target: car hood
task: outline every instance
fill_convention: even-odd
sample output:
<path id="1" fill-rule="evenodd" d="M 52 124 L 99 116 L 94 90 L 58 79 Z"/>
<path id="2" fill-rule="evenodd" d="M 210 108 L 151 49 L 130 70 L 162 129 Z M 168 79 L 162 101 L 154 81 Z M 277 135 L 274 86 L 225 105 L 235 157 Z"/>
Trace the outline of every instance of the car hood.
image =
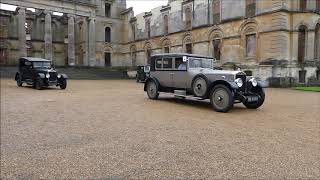
<path id="1" fill-rule="evenodd" d="M 40 69 L 36 69 L 36 72 L 39 73 L 44 73 L 57 72 L 56 70 L 52 69 L 38 68 Z"/>
<path id="2" fill-rule="evenodd" d="M 227 70 L 223 70 L 207 69 L 200 69 L 200 72 L 207 75 L 212 75 L 210 74 L 218 75 L 216 74 L 221 75 L 236 75 L 238 74 L 245 75 L 245 73 L 241 71 L 235 71 Z"/>

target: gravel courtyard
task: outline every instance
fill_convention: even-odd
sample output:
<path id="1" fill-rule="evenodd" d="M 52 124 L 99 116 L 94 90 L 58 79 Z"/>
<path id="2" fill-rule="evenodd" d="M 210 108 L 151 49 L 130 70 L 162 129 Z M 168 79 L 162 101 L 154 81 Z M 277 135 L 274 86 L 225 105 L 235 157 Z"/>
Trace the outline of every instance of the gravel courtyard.
<path id="1" fill-rule="evenodd" d="M 208 102 L 198 102 L 186 100 L 176 100 L 167 95 L 156 101 L 149 100 L 143 90 L 143 84 L 138 84 L 131 80 L 70 80 L 66 90 L 52 88 L 39 91 L 28 87 L 18 88 L 12 79 L 1 79 L 1 179 L 13 178 L 32 179 L 63 179 L 67 178 L 98 179 L 196 179 L 204 178 L 211 179 L 230 179 L 248 178 L 281 179 L 285 178 L 292 179 L 302 178 L 309 179 L 320 179 L 320 93 L 296 91 L 287 89 L 268 89 L 266 102 L 263 107 L 257 110 L 247 110 L 243 105 L 239 104 L 227 114 L 213 112 Z"/>

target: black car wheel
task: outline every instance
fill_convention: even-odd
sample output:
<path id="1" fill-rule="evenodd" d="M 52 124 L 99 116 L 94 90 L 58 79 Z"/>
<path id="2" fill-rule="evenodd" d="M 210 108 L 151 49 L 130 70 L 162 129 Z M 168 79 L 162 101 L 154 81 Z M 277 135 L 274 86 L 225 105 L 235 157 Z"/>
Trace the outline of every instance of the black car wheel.
<path id="1" fill-rule="evenodd" d="M 60 83 L 60 88 L 62 89 L 66 89 L 67 85 L 67 83 L 66 79 L 62 79 Z"/>
<path id="2" fill-rule="evenodd" d="M 263 105 L 265 98 L 265 93 L 263 89 L 259 87 L 256 88 L 252 90 L 257 96 L 258 94 L 258 101 L 252 102 L 243 102 L 244 105 L 249 109 L 256 109 Z"/>
<path id="3" fill-rule="evenodd" d="M 193 81 L 192 86 L 193 92 L 196 97 L 200 97 L 205 98 L 207 94 L 208 87 L 207 82 L 205 78 L 201 76 L 196 77 Z"/>
<path id="4" fill-rule="evenodd" d="M 39 78 L 38 77 L 34 83 L 34 88 L 38 90 L 41 90 L 42 88 L 43 81 L 42 83 L 43 80 Z"/>
<path id="5" fill-rule="evenodd" d="M 21 87 L 23 85 L 20 75 L 17 75 L 16 79 L 17 85 L 17 86 Z"/>
<path id="6" fill-rule="evenodd" d="M 210 101 L 212 105 L 214 110 L 218 112 L 227 112 L 233 107 L 234 101 L 234 94 L 227 86 L 220 84 L 222 85 L 216 85 L 212 90 L 210 94 Z"/>
<path id="7" fill-rule="evenodd" d="M 149 98 L 154 100 L 158 98 L 159 94 L 157 84 L 156 85 L 155 81 L 151 80 L 149 81 L 148 81 L 146 86 L 147 90 L 147 94 Z"/>

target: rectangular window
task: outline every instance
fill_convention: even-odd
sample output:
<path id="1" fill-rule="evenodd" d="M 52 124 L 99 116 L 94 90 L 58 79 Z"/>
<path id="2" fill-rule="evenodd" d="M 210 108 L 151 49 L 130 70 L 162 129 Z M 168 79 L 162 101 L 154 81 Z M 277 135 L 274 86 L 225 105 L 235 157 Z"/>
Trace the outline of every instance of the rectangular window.
<path id="1" fill-rule="evenodd" d="M 217 24 L 220 23 L 220 0 L 215 0 L 212 2 L 213 20 L 213 24 Z"/>
<path id="2" fill-rule="evenodd" d="M 172 58 L 163 58 L 163 69 L 172 69 Z"/>
<path id="3" fill-rule="evenodd" d="M 187 70 L 187 66 L 186 62 L 183 62 L 183 58 L 175 58 L 175 69 L 180 70 Z"/>
<path id="4" fill-rule="evenodd" d="M 299 83 L 305 83 L 306 71 L 307 70 L 303 70 L 299 71 Z"/>
<path id="5" fill-rule="evenodd" d="M 316 11 L 319 12 L 320 12 L 320 0 L 316 0 Z"/>
<path id="6" fill-rule="evenodd" d="M 307 0 L 300 0 L 300 11 L 306 11 L 307 4 Z"/>
<path id="7" fill-rule="evenodd" d="M 221 52 L 220 48 L 221 44 L 221 40 L 219 39 L 215 39 L 217 40 L 213 40 L 213 56 L 216 60 L 220 60 L 221 56 Z"/>
<path id="8" fill-rule="evenodd" d="M 164 47 L 164 53 L 169 53 L 170 49 L 169 51 L 169 47 Z"/>
<path id="9" fill-rule="evenodd" d="M 105 17 L 110 17 L 111 13 L 110 14 L 111 9 L 111 5 L 108 3 L 106 3 L 105 6 Z"/>
<path id="10" fill-rule="evenodd" d="M 156 69 L 161 69 L 162 67 L 162 59 L 158 59 L 157 58 L 156 63 L 155 67 L 156 65 Z"/>
<path id="11" fill-rule="evenodd" d="M 246 35 L 246 57 L 255 57 L 256 55 L 256 35 L 254 34 L 250 34 L 252 35 Z"/>
<path id="12" fill-rule="evenodd" d="M 255 16 L 256 6 L 256 0 L 246 0 L 246 17 L 250 17 Z"/>
<path id="13" fill-rule="evenodd" d="M 192 44 L 186 44 L 186 53 L 192 54 Z"/>

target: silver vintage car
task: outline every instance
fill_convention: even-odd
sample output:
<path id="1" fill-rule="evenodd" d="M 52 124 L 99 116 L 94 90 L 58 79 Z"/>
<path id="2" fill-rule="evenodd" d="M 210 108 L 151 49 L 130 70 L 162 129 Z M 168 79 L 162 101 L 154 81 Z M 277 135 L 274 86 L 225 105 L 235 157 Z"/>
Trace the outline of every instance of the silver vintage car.
<path id="1" fill-rule="evenodd" d="M 179 98 L 192 98 L 200 100 L 210 99 L 210 101 L 214 110 L 220 112 L 227 112 L 232 108 L 235 103 L 243 103 L 247 108 L 254 109 L 259 108 L 264 103 L 265 95 L 263 88 L 268 86 L 267 82 L 259 80 L 251 76 L 247 76 L 243 71 L 231 71 L 215 69 L 213 58 L 199 55 L 178 53 L 168 53 L 166 54 L 160 54 L 152 56 L 150 60 L 150 76 L 146 81 L 144 89 L 150 99 L 157 99 L 160 92 L 172 93 Z"/>

